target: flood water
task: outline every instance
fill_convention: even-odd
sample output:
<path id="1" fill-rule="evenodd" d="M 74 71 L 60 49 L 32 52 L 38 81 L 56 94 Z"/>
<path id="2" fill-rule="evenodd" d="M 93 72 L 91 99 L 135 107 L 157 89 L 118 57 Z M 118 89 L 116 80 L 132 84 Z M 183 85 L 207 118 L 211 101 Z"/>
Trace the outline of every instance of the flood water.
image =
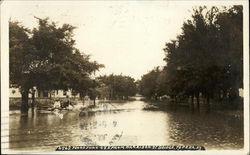
<path id="1" fill-rule="evenodd" d="M 10 111 L 9 149 L 18 150 L 37 150 L 35 149 L 54 150 L 61 145 L 65 146 L 69 145 L 73 146 L 86 145 L 169 145 L 195 145 L 204 146 L 206 150 L 213 149 L 243 149 L 243 116 L 230 115 L 223 111 L 206 113 L 201 111 L 192 111 L 188 108 L 172 108 L 162 111 L 156 111 L 142 110 L 148 104 L 143 101 L 137 100 L 124 103 L 100 103 L 99 106 L 104 108 L 104 110 L 82 116 L 79 116 L 79 110 L 64 111 L 60 112 L 62 118 L 58 113 L 34 110 L 30 110 L 28 116 L 21 116 L 19 110 L 14 110 Z"/>

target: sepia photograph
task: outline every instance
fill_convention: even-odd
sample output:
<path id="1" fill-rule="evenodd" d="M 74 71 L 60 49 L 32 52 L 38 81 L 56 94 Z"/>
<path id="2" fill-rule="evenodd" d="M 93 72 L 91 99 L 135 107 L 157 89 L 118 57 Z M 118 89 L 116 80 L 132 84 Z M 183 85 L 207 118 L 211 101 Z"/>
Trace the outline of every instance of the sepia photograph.
<path id="1" fill-rule="evenodd" d="M 80 1 L 1 1 L 1 135 L 1 154 L 77 154 L 126 153 L 141 154 L 145 151 L 151 154 L 191 153 L 196 154 L 238 154 L 245 155 L 249 154 L 249 16 L 248 0 L 234 1 L 171 1 L 167 0 L 155 1 L 151 0 L 97 1 L 84 0 Z"/>

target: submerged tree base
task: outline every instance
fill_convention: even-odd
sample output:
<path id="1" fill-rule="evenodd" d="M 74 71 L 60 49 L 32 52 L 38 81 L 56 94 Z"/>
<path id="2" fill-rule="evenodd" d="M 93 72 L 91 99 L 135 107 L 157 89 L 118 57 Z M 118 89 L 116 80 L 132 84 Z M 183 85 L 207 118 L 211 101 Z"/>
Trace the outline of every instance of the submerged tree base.
<path id="1" fill-rule="evenodd" d="M 210 101 L 210 104 L 208 104 L 204 102 L 202 102 L 198 104 L 195 101 L 194 104 L 187 102 L 179 102 L 175 103 L 174 101 L 168 100 L 158 101 L 160 100 L 153 100 L 145 99 L 143 100 L 149 104 L 149 106 L 144 108 L 146 109 L 144 110 L 168 110 L 168 108 L 189 108 L 192 110 L 197 110 L 207 112 L 218 110 L 238 110 L 243 111 L 243 99 L 238 100 L 238 102 L 226 102 Z"/>

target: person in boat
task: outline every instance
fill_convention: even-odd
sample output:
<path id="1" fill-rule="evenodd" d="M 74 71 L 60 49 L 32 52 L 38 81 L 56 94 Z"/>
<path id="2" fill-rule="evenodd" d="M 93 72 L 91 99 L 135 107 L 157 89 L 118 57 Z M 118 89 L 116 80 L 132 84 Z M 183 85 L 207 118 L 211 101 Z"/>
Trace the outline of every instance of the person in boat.
<path id="1" fill-rule="evenodd" d="M 58 97 L 57 99 L 56 97 L 53 108 L 58 109 L 61 107 L 61 103 Z"/>
<path id="2" fill-rule="evenodd" d="M 69 98 L 68 94 L 66 97 L 66 102 L 64 102 L 61 106 L 61 108 L 64 108 L 73 107 L 73 105 Z"/>

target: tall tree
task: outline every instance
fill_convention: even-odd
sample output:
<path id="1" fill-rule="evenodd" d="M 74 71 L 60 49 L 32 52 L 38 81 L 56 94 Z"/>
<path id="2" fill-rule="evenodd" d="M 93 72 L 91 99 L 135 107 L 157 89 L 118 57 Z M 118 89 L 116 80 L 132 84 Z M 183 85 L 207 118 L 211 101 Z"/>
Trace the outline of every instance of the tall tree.
<path id="1" fill-rule="evenodd" d="M 140 82 L 140 93 L 148 98 L 152 98 L 157 99 L 159 95 L 158 92 L 158 87 L 157 80 L 161 72 L 160 71 L 159 67 L 157 67 L 148 73 L 142 76 L 142 78 Z"/>
<path id="2" fill-rule="evenodd" d="M 220 90 L 227 92 L 233 99 L 233 96 L 238 96 L 238 90 L 242 85 L 242 69 L 243 65 L 242 60 L 242 14 L 242 6 L 233 6 L 232 8 L 221 11 L 217 7 L 212 7 L 208 11 L 206 7 L 199 7 L 193 10 L 192 20 L 185 21 L 182 28 L 182 33 L 178 36 L 176 40 L 166 44 L 166 48 L 165 49 L 167 66 L 165 68 L 167 75 L 167 80 L 168 94 L 184 95 L 193 97 L 197 96 L 197 101 L 201 92 L 206 99 L 208 104 L 211 97 L 213 99 L 215 92 L 220 94 Z"/>
<path id="3" fill-rule="evenodd" d="M 224 62 L 224 66 L 226 69 L 224 78 L 228 80 L 229 81 L 224 83 L 226 84 L 222 86 L 225 88 L 223 89 L 230 90 L 229 93 L 231 99 L 237 99 L 239 92 L 238 93 L 239 88 L 243 88 L 243 9 L 242 5 L 235 5 L 229 9 L 225 9 L 224 11 L 219 13 L 216 19 L 215 23 L 218 28 L 219 32 L 220 42 L 220 51 L 224 54 L 223 56 L 225 57 Z"/>
<path id="4" fill-rule="evenodd" d="M 184 22 L 182 28 L 182 33 L 178 35 L 176 39 L 166 43 L 165 48 L 164 47 L 166 65 L 162 71 L 157 74 L 154 70 L 143 76 L 140 82 L 141 92 L 144 96 L 151 97 L 156 95 L 168 95 L 173 98 L 184 97 L 186 98 L 191 97 L 193 103 L 196 96 L 198 106 L 200 101 L 199 99 L 201 94 L 205 98 L 207 103 L 209 103 L 211 98 L 218 99 L 223 93 L 223 98 L 229 99 L 231 102 L 238 101 L 239 95 L 238 90 L 243 87 L 243 21 L 242 6 L 235 6 L 222 10 L 215 7 L 208 8 L 204 6 L 193 9 L 192 18 Z"/>
<path id="5" fill-rule="evenodd" d="M 66 90 L 70 88 L 79 90 L 78 84 L 83 85 L 84 82 L 89 83 L 90 75 L 103 66 L 95 62 L 90 62 L 89 56 L 82 54 L 79 50 L 74 47 L 75 41 L 73 38 L 73 33 L 74 27 L 68 24 L 64 24 L 60 27 L 53 22 L 49 22 L 49 18 L 42 19 L 38 18 L 38 27 L 30 31 L 22 26 L 17 22 L 9 21 L 10 35 L 10 78 L 11 84 L 20 87 L 22 95 L 22 111 L 28 111 L 28 93 L 31 88 L 35 87 L 41 90 L 55 90 L 62 89 Z"/>
<path id="6" fill-rule="evenodd" d="M 22 103 L 21 110 L 25 112 L 28 108 L 28 97 L 29 89 L 33 87 L 34 83 L 33 83 L 30 71 L 31 69 L 31 65 L 36 57 L 35 53 L 35 49 L 34 46 L 32 46 L 30 38 L 31 32 L 30 30 L 20 25 L 20 23 L 16 22 L 9 22 L 9 44 L 10 54 L 9 52 L 10 60 L 10 86 L 13 87 L 20 87 L 20 91 L 22 96 Z"/>

